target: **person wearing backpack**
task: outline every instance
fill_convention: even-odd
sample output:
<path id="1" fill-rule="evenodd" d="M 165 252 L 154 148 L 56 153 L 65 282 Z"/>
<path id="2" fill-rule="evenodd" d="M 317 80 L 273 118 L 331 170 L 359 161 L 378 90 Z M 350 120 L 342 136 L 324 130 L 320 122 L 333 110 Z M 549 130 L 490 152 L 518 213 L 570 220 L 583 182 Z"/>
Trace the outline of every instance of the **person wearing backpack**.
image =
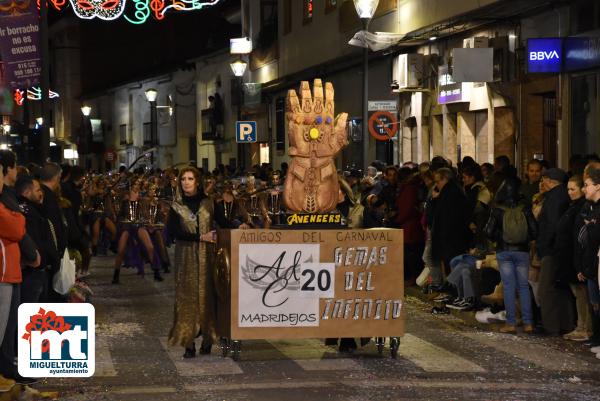
<path id="1" fill-rule="evenodd" d="M 524 206 L 519 195 L 520 180 L 513 176 L 505 178 L 499 188 L 495 197 L 496 206 L 491 209 L 490 217 L 484 229 L 485 234 L 491 241 L 496 243 L 496 255 L 502 281 L 504 285 L 504 302 L 506 310 L 506 324 L 499 330 L 504 333 L 516 334 L 516 295 L 518 291 L 525 333 L 533 333 L 534 329 L 531 302 L 528 283 L 529 263 L 529 242 L 537 237 L 537 225 L 530 209 Z"/>
<path id="2" fill-rule="evenodd" d="M 536 241 L 536 251 L 541 263 L 541 267 L 538 284 L 538 295 L 543 327 L 546 334 L 555 335 L 571 332 L 575 327 L 575 322 L 573 298 L 568 285 L 564 285 L 559 282 L 561 274 L 559 254 L 560 250 L 557 244 L 557 237 L 560 219 L 568 208 L 571 201 L 569 197 L 566 183 L 568 176 L 563 170 L 556 168 L 549 168 L 541 176 L 547 191 L 544 196 L 544 201 L 538 218 L 539 234 Z"/>

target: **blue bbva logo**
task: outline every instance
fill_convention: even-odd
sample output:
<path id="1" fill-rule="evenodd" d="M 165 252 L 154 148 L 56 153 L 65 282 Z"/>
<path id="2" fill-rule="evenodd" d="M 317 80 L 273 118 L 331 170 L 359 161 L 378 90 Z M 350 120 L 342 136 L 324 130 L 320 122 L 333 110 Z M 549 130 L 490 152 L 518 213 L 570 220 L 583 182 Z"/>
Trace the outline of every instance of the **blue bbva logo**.
<path id="1" fill-rule="evenodd" d="M 560 57 L 557 51 L 555 50 L 551 50 L 553 51 L 544 51 L 530 52 L 530 54 L 529 59 L 533 61 L 536 60 L 536 61 L 549 60 L 556 59 L 560 59 Z"/>
<path id="2" fill-rule="evenodd" d="M 22 304 L 19 308 L 19 351 L 18 368 L 21 375 L 27 377 L 88 377 L 93 375 L 95 368 L 95 310 L 91 304 Z"/>
<path id="3" fill-rule="evenodd" d="M 562 39 L 558 38 L 532 38 L 528 40 L 528 73 L 556 73 L 562 71 L 562 52 L 563 48 Z"/>

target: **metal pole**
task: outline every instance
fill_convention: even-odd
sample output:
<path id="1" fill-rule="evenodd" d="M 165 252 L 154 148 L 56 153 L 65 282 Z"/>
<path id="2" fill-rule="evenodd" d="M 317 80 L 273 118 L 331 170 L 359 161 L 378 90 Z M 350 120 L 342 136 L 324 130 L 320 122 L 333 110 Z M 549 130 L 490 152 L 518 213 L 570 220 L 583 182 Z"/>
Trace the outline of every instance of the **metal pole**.
<path id="1" fill-rule="evenodd" d="M 48 31 L 48 10 L 46 1 L 40 1 L 40 41 L 42 65 L 41 78 L 40 82 L 41 90 L 41 110 L 43 121 L 41 128 L 41 140 L 39 152 L 39 162 L 43 165 L 47 160 L 49 156 L 50 146 L 50 134 L 49 129 L 50 125 L 49 104 L 49 54 Z"/>
<path id="2" fill-rule="evenodd" d="M 366 46 L 363 50 L 363 90 L 362 111 L 362 115 L 363 157 L 363 172 L 366 172 L 369 161 L 369 139 L 370 137 L 368 127 L 368 54 L 369 50 Z M 369 20 L 367 17 L 362 19 L 364 31 L 368 31 Z"/>
<path id="3" fill-rule="evenodd" d="M 156 101 L 152 101 L 151 103 L 150 101 L 151 113 L 151 146 L 154 147 L 159 145 L 158 140 L 158 132 L 157 109 L 157 105 Z"/>
<path id="4" fill-rule="evenodd" d="M 238 82 L 239 89 L 238 102 L 237 117 L 237 121 L 241 121 L 242 117 L 243 92 L 242 86 L 243 84 L 243 77 L 239 77 L 239 84 Z M 245 169 L 245 163 L 244 144 L 238 142 L 238 162 L 241 169 Z"/>

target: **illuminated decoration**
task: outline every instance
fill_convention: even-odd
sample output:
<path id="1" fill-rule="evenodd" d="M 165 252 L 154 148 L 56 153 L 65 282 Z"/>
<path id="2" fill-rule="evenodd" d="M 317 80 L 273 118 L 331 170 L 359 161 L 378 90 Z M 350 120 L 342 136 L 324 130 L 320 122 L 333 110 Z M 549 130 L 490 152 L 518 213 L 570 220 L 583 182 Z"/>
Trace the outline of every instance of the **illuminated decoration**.
<path id="1" fill-rule="evenodd" d="M 169 10 L 173 9 L 177 11 L 194 11 L 215 5 L 222 0 L 103 0 L 68 0 L 76 16 L 82 19 L 90 20 L 96 18 L 107 21 L 112 21 L 117 19 L 122 16 L 129 22 L 137 25 L 145 23 L 151 16 L 157 20 L 161 20 L 165 18 L 165 13 Z M 5 5 L 3 1 L 0 1 L 0 12 L 4 12 L 10 14 L 28 6 L 30 0 L 8 0 Z M 60 11 L 66 7 L 66 0 L 49 0 L 49 2 L 56 10 Z M 39 8 L 40 0 L 36 0 Z M 127 4 L 132 4 L 127 10 Z"/>
<path id="2" fill-rule="evenodd" d="M 8 15 L 14 15 L 26 13 L 30 5 L 30 1 L 26 0 L 25 1 L 19 0 L 6 1 L 0 3 L 0 13 Z"/>
<path id="3" fill-rule="evenodd" d="M 66 4 L 66 0 L 50 0 L 50 2 L 49 2 L 57 11 L 61 11 L 62 9 Z M 40 0 L 37 0 L 37 8 L 40 9 Z"/>
<path id="4" fill-rule="evenodd" d="M 27 90 L 27 98 L 30 100 L 41 100 L 41 88 L 39 87 L 32 87 Z M 49 98 L 51 99 L 60 97 L 58 93 L 51 90 L 49 90 Z"/>
<path id="5" fill-rule="evenodd" d="M 147 21 L 151 14 L 150 6 L 148 0 L 133 0 L 135 10 L 133 19 L 129 18 L 126 14 L 125 19 L 129 22 L 136 25 L 141 24 Z"/>
<path id="6" fill-rule="evenodd" d="M 41 89 L 38 87 L 33 87 L 28 89 L 27 90 L 27 99 L 37 101 L 41 100 Z M 25 99 L 25 91 L 20 89 L 16 89 L 13 97 L 15 102 L 18 106 L 22 106 Z M 49 90 L 49 98 L 52 99 L 60 97 L 58 93 L 51 90 Z"/>
<path id="7" fill-rule="evenodd" d="M 126 2 L 125 0 L 69 0 L 75 13 L 79 18 L 86 19 L 92 19 L 97 18 L 108 21 L 118 19 L 124 11 Z"/>
<path id="8" fill-rule="evenodd" d="M 154 18 L 158 20 L 160 20 L 164 19 L 164 15 L 162 12 L 166 5 L 164 0 L 151 0 L 150 3 L 150 7 L 154 14 Z"/>
<path id="9" fill-rule="evenodd" d="M 165 7 L 160 14 L 164 15 L 166 11 L 172 8 L 179 11 L 189 11 L 200 10 L 203 8 L 216 5 L 220 0 L 207 0 L 203 1 L 199 0 L 171 0 L 172 4 Z"/>
<path id="10" fill-rule="evenodd" d="M 22 106 L 25 99 L 24 94 L 24 92 L 18 89 L 16 89 L 14 94 L 14 98 L 15 102 L 18 106 Z"/>
<path id="11" fill-rule="evenodd" d="M 314 7 L 313 0 L 304 0 L 304 21 L 305 23 L 311 21 L 313 17 Z"/>
<path id="12" fill-rule="evenodd" d="M 198 0 L 132 0 L 134 5 L 135 10 L 132 17 L 125 15 L 125 19 L 129 22 L 137 25 L 145 23 L 151 15 L 158 20 L 162 20 L 167 10 L 172 9 L 179 11 L 190 11 L 199 10 L 205 7 L 215 5 L 221 0 L 208 0 L 204 1 Z M 121 0 L 124 2 L 127 0 Z"/>

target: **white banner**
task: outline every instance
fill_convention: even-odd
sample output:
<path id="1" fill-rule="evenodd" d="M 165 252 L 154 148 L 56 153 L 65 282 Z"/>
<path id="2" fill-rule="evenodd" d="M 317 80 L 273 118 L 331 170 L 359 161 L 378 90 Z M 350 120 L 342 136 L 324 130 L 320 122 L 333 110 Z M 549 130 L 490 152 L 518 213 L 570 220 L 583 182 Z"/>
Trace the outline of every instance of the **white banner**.
<path id="1" fill-rule="evenodd" d="M 319 298 L 333 296 L 333 292 L 335 276 L 333 264 L 320 264 L 320 244 L 239 244 L 239 308 L 238 319 L 239 327 L 312 327 L 319 326 Z"/>
<path id="2" fill-rule="evenodd" d="M 348 43 L 353 46 L 368 48 L 373 51 L 379 51 L 398 44 L 405 36 L 405 34 L 390 33 L 384 32 L 377 32 L 373 33 L 362 30 L 356 33 Z"/>

